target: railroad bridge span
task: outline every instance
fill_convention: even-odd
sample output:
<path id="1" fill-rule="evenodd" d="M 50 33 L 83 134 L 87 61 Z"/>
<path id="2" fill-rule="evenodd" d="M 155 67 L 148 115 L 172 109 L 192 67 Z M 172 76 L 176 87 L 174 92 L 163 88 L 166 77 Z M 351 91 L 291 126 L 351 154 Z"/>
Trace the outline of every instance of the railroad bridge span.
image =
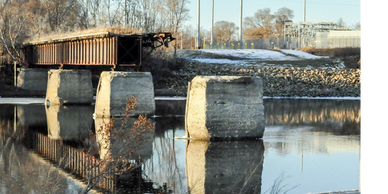
<path id="1" fill-rule="evenodd" d="M 151 72 L 141 72 L 143 60 L 149 56 L 154 50 L 160 47 L 168 47 L 169 42 L 175 40 L 170 32 L 166 32 L 142 34 L 132 34 L 129 30 L 116 30 L 96 32 L 83 32 L 53 37 L 46 37 L 24 43 L 22 49 L 23 65 L 19 73 L 17 86 L 26 90 L 39 90 L 46 93 L 46 105 L 83 104 L 92 104 L 94 95 L 91 72 L 88 68 L 99 66 L 111 67 L 111 71 L 103 71 L 100 77 L 105 79 L 100 79 L 97 87 L 96 96 L 96 106 L 120 117 L 120 110 L 126 105 L 126 96 L 137 96 L 139 100 L 136 112 L 138 114 L 153 114 L 155 110 L 154 101 L 154 90 Z M 128 72 L 128 67 L 135 68 L 135 71 Z M 75 68 L 82 65 L 85 68 Z"/>
<path id="2" fill-rule="evenodd" d="M 159 47 L 168 47 L 168 42 L 175 40 L 169 32 L 152 33 L 144 34 L 129 34 L 104 31 L 103 32 L 70 34 L 66 36 L 62 36 L 50 38 L 43 38 L 27 42 L 23 44 L 23 52 L 24 66 L 31 67 L 38 65 L 59 65 L 63 67 L 65 65 L 98 65 L 111 66 L 115 68 L 122 66 L 132 66 L 141 67 L 143 59 L 149 56 L 150 53 L 155 49 Z"/>

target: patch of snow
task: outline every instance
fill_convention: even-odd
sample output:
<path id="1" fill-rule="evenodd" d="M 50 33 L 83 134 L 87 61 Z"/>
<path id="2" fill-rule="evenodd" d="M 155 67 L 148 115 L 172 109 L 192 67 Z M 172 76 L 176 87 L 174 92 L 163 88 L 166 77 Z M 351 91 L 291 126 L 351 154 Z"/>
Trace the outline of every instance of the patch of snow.
<path id="1" fill-rule="evenodd" d="M 294 59 L 294 57 L 291 57 L 284 54 L 280 52 L 262 49 L 211 49 L 203 49 L 200 51 L 204 52 L 230 56 L 234 57 L 245 58 L 254 59 L 275 60 L 287 60 Z"/>
<path id="2" fill-rule="evenodd" d="M 308 59 L 312 59 L 327 58 L 326 56 L 318 56 L 308 53 L 301 51 L 295 50 L 281 49 L 281 52 L 288 54 L 289 54 L 302 58 Z"/>
<path id="3" fill-rule="evenodd" d="M 221 59 L 202 58 L 192 58 L 189 60 L 192 60 L 197 61 L 202 63 L 217 64 L 244 64 L 248 63 L 246 61 L 238 60 Z"/>
<path id="4" fill-rule="evenodd" d="M 279 50 L 253 49 L 202 49 L 200 50 L 179 50 L 178 55 L 187 60 L 196 61 L 203 63 L 212 64 L 240 65 L 246 65 L 262 67 L 271 67 L 275 64 L 268 64 L 259 63 L 264 61 L 267 62 L 273 61 L 276 65 L 279 61 L 298 61 L 308 59 L 319 59 L 330 58 L 326 56 L 318 56 L 308 53 L 302 51 L 285 49 Z M 341 69 L 346 65 L 341 64 L 340 65 L 341 61 L 337 61 L 339 62 L 334 63 L 334 68 Z M 283 67 L 293 67 L 292 63 L 289 65 L 281 64 L 276 66 Z M 329 68 L 333 68 L 329 64 L 325 65 Z M 307 66 L 307 68 L 311 68 L 311 66 Z M 306 68 L 305 66 L 300 68 Z M 231 58 L 236 58 L 235 60 Z M 213 54 L 214 56 L 210 56 Z"/>
<path id="5" fill-rule="evenodd" d="M 0 98 L 0 104 L 44 104 L 45 100 L 45 98 Z"/>
<path id="6" fill-rule="evenodd" d="M 187 98 L 188 97 L 180 96 L 169 97 L 167 96 L 155 96 L 156 97 L 153 99 L 157 100 L 186 100 Z"/>

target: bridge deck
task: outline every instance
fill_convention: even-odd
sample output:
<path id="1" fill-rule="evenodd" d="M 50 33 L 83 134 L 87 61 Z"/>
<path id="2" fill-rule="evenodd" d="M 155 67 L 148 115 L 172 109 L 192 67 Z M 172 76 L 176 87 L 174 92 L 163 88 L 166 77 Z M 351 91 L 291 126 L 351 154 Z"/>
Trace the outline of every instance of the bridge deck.
<path id="1" fill-rule="evenodd" d="M 167 46 L 168 41 L 175 40 L 170 33 L 154 33 L 138 35 L 140 34 L 122 34 L 106 31 L 93 33 L 81 33 L 65 36 L 51 37 L 28 42 L 24 44 L 23 49 L 25 63 L 29 65 L 102 65 L 117 66 L 140 65 L 144 56 L 143 48 L 148 46 L 151 50 L 160 46 Z"/>

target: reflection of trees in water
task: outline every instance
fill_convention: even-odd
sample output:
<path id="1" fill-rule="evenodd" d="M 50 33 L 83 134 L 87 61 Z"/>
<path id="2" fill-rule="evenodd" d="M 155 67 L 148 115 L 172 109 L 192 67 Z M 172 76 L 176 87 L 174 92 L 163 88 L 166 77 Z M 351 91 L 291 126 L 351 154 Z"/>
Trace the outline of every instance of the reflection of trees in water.
<path id="1" fill-rule="evenodd" d="M 66 177 L 61 174 L 50 165 L 46 165 L 40 162 L 36 161 L 40 159 L 34 159 L 34 156 L 31 156 L 25 148 L 19 143 L 14 143 L 11 147 L 9 157 L 3 159 L 5 160 L 9 160 L 10 165 L 8 169 L 0 171 L 0 177 L 2 177 L 3 188 L 1 189 L 7 193 L 78 193 L 76 185 L 70 186 Z M 69 191 L 68 188 L 72 187 L 73 189 Z M 1 150 L 2 152 L 6 152 L 6 150 Z"/>
<path id="2" fill-rule="evenodd" d="M 289 179 L 289 176 L 285 176 L 284 172 L 282 172 L 274 181 L 274 182 L 270 188 L 269 187 L 267 191 L 264 192 L 264 194 L 270 193 L 268 194 L 278 194 L 282 193 L 285 194 L 294 189 L 300 186 L 300 184 L 294 185 L 289 185 L 286 183 L 285 182 L 288 177 Z"/>
<path id="3" fill-rule="evenodd" d="M 177 156 L 181 155 L 175 151 L 185 151 L 183 150 L 179 150 L 180 147 L 176 145 L 178 143 L 174 139 L 177 130 L 184 130 L 184 118 L 167 117 L 155 118 L 156 123 L 155 136 L 153 143 L 153 151 L 151 159 L 145 162 L 144 167 L 145 174 L 153 181 L 161 185 L 166 184 L 167 188 L 175 193 L 186 193 L 187 189 L 185 178 L 184 166 L 178 164 Z"/>
<path id="4" fill-rule="evenodd" d="M 7 138 L 9 138 L 13 133 L 14 112 L 14 106 L 12 105 L 1 105 L 0 118 L 0 139 L 1 143 L 0 146 L 3 146 L 5 143 Z"/>
<path id="5" fill-rule="evenodd" d="M 349 152 L 358 152 L 359 148 L 360 122 L 360 101 L 356 100 L 325 100 L 273 99 L 266 99 L 264 104 L 265 106 L 266 130 L 265 135 L 275 137 L 280 141 L 274 141 L 265 142 L 266 148 L 274 148 L 279 154 L 284 155 L 292 152 L 303 153 L 316 153 Z M 299 141 L 294 141 L 296 139 Z"/>
<path id="6" fill-rule="evenodd" d="M 51 166 L 38 161 L 39 159 L 32 154 L 30 154 L 26 148 L 22 145 L 22 141 L 24 141 L 25 134 L 29 127 L 14 119 L 14 106 L 8 106 L 0 115 L 0 151 L 1 155 L 0 160 L 0 164 L 1 190 L 6 193 L 77 193 L 77 187 L 74 185 L 70 187 L 67 178 L 59 173 Z M 71 187 L 72 191 L 67 190 Z"/>
<path id="7" fill-rule="evenodd" d="M 360 134 L 360 122 L 361 116 L 360 105 L 360 101 L 356 100 L 311 100 L 301 99 L 303 100 L 295 99 L 266 99 L 264 103 L 265 109 L 265 116 L 266 126 L 273 125 L 316 125 L 321 126 L 324 130 L 340 134 Z"/>
<path id="8" fill-rule="evenodd" d="M 359 136 L 339 136 L 324 132 L 298 131 L 300 132 L 294 132 L 284 133 L 275 138 L 278 141 L 267 141 L 264 143 L 266 148 L 266 152 L 273 148 L 277 153 L 283 156 L 291 153 L 310 154 L 320 154 L 325 153 L 325 154 L 342 152 L 347 153 L 358 153 L 360 143 Z"/>

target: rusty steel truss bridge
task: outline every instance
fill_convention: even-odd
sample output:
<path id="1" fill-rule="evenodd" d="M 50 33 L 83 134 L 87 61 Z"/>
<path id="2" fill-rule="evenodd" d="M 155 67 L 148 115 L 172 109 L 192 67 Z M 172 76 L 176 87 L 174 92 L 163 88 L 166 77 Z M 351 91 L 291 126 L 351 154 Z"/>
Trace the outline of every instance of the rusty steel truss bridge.
<path id="1" fill-rule="evenodd" d="M 168 44 L 175 39 L 170 32 L 151 33 L 139 35 L 137 34 L 122 34 L 105 31 L 106 32 L 88 33 L 84 33 L 80 34 L 54 38 L 48 38 L 24 43 L 22 49 L 22 56 L 25 66 L 30 67 L 37 65 L 60 65 L 60 69 L 65 65 L 70 65 L 77 66 L 81 65 L 100 66 L 112 66 L 112 69 L 119 67 L 127 66 L 142 67 L 143 60 L 148 57 L 154 49 L 161 47 L 168 47 Z"/>

